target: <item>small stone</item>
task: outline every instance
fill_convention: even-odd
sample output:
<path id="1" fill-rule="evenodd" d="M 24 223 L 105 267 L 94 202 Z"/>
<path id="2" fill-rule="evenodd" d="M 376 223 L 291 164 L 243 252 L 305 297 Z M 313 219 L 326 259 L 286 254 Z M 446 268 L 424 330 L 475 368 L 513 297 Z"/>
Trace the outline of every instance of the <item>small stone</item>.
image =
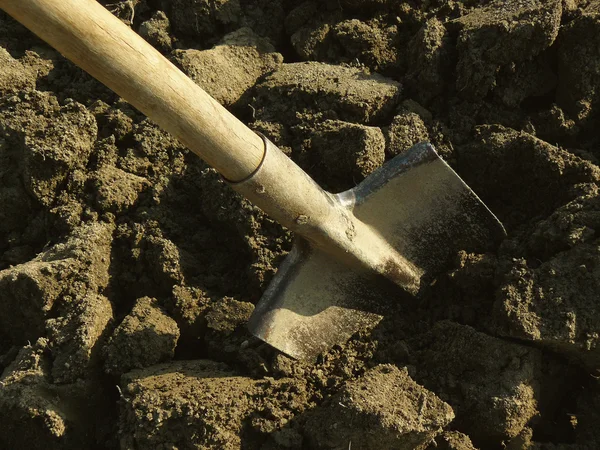
<path id="1" fill-rule="evenodd" d="M 175 321 L 168 316 L 156 305 L 156 301 L 148 297 L 138 299 L 132 310 L 115 330 L 104 348 L 105 358 L 105 369 L 107 373 L 119 375 L 135 368 L 143 368 L 172 358 L 179 338 L 179 330 Z"/>
<path id="2" fill-rule="evenodd" d="M 295 222 L 299 225 L 304 225 L 308 223 L 309 222 L 309 218 L 307 215 L 301 214 L 296 217 Z"/>
<path id="3" fill-rule="evenodd" d="M 352 447 L 369 450 L 392 448 L 400 450 L 425 449 L 429 443 L 454 417 L 453 409 L 441 400 L 436 395 L 414 382 L 406 372 L 391 365 L 378 365 L 358 379 L 348 383 L 324 405 L 309 412 L 305 429 L 305 439 L 309 441 L 311 448 L 319 449 L 346 448 L 351 441 Z"/>

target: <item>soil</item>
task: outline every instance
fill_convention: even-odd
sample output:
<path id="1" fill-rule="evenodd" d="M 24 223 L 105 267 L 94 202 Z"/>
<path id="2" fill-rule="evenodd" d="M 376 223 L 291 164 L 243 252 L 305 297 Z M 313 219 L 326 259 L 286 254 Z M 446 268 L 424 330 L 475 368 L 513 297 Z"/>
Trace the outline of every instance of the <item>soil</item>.
<path id="1" fill-rule="evenodd" d="M 103 3 L 252 128 L 265 134 L 325 188 L 337 193 L 355 185 L 383 163 L 421 141 L 429 141 L 504 223 L 508 236 L 488 253 L 457 252 L 417 303 L 382 297 L 390 310 L 376 328 L 362 330 L 311 364 L 294 361 L 248 334 L 245 323 L 293 243 L 291 234 L 232 191 L 219 175 L 143 115 L 0 12 L 0 448 L 13 449 L 430 449 L 600 449 L 600 138 L 600 0 L 430 0 L 426 1 L 350 0 L 293 2 L 289 0 L 133 0 Z"/>

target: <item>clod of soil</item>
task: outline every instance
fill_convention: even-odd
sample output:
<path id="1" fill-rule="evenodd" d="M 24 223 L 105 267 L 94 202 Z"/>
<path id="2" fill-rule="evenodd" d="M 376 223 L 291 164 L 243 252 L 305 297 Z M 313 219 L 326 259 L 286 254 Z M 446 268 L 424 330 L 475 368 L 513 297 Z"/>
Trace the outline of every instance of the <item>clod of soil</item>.
<path id="1" fill-rule="evenodd" d="M 498 126 L 481 126 L 476 129 L 476 137 L 470 146 L 458 149 L 460 171 L 465 173 L 464 178 L 481 196 L 484 200 L 503 220 L 508 227 L 525 219 L 549 213 L 555 208 L 578 196 L 580 184 L 595 183 L 600 179 L 600 170 L 597 166 L 522 131 L 518 131 Z M 542 193 L 546 201 L 540 201 L 540 186 L 546 186 Z M 514 198 L 513 192 L 519 192 L 518 196 Z"/>
<path id="2" fill-rule="evenodd" d="M 268 40 L 257 35 L 249 28 L 241 28 L 235 32 L 228 34 L 213 49 L 201 51 L 191 49 L 185 50 L 176 50 L 173 54 L 173 61 L 192 79 L 214 98 L 225 106 L 230 106 L 237 102 L 246 91 L 255 85 L 257 81 L 261 76 L 274 70 L 283 63 L 283 58 L 275 49 Z"/>
<path id="3" fill-rule="evenodd" d="M 171 359 L 174 355 L 175 349 L 180 332 L 175 321 L 164 313 L 157 307 L 155 299 L 145 297 L 138 300 L 131 311 L 116 328 L 110 337 L 104 349 L 105 357 L 105 369 L 107 373 L 120 375 L 134 369 L 144 368 Z"/>
<path id="4" fill-rule="evenodd" d="M 386 129 L 386 149 L 388 156 L 396 156 L 405 152 L 415 145 L 421 142 L 429 142 L 429 132 L 423 120 L 417 113 L 410 111 L 403 111 L 394 117 L 391 123 Z"/>
<path id="5" fill-rule="evenodd" d="M 121 213 L 135 205 L 141 193 L 149 186 L 149 182 L 144 178 L 137 176 L 114 167 L 102 166 L 99 170 L 91 174 L 90 181 L 95 192 L 96 202 L 96 207 L 100 210 L 104 210 L 113 213 Z"/>
<path id="6" fill-rule="evenodd" d="M 260 430 L 274 421 L 276 428 L 283 426 L 298 409 L 302 410 L 306 400 L 300 381 L 262 381 L 240 376 L 223 364 L 204 360 L 198 360 L 158 365 L 148 369 L 133 371 L 121 378 L 126 401 L 122 403 L 121 420 L 121 445 L 126 448 L 172 447 L 191 446 L 196 448 L 235 449 L 241 447 L 247 435 L 260 434 Z M 288 406 L 281 408 L 273 405 L 279 395 L 288 398 Z"/>
<path id="7" fill-rule="evenodd" d="M 496 321 L 499 333 L 508 336 L 538 342 L 567 355 L 581 359 L 592 368 L 600 367 L 600 323 L 594 311 L 600 289 L 600 268 L 597 263 L 600 256 L 599 240 L 577 245 L 568 251 L 562 252 L 535 268 L 529 268 L 524 260 L 514 265 L 501 286 L 498 300 Z"/>
<path id="8" fill-rule="evenodd" d="M 396 46 L 397 40 L 397 27 L 393 26 L 381 28 L 376 24 L 366 23 L 358 19 L 340 20 L 339 13 L 333 12 L 327 12 L 321 13 L 321 21 L 314 22 L 310 13 L 316 4 L 307 3 L 299 7 L 290 14 L 287 19 L 287 31 L 291 34 L 290 39 L 294 48 L 303 59 L 336 62 L 352 62 L 359 61 L 378 71 L 388 72 L 397 66 L 398 50 Z M 303 19 L 309 18 L 308 23 L 296 28 Z"/>
<path id="9" fill-rule="evenodd" d="M 263 120 L 292 124 L 297 122 L 296 117 L 300 114 L 321 114 L 328 118 L 368 124 L 382 120 L 391 113 L 396 104 L 400 91 L 399 83 L 376 74 L 371 75 L 359 69 L 311 62 L 286 64 L 266 77 L 256 88 L 258 116 Z"/>
<path id="10" fill-rule="evenodd" d="M 171 4 L 167 4 L 174 32 L 186 38 L 190 38 L 195 45 L 201 43 L 205 48 L 207 43 L 212 44 L 222 35 L 242 27 L 249 27 L 262 36 L 267 37 L 273 42 L 279 42 L 282 36 L 285 10 L 289 9 L 288 4 L 293 4 L 290 0 L 285 0 L 278 2 L 272 2 L 268 0 L 256 0 L 240 2 L 239 0 L 177 0 Z"/>
<path id="11" fill-rule="evenodd" d="M 424 449 L 429 443 L 454 417 L 451 407 L 439 399 L 436 395 L 414 382 L 406 372 L 389 365 L 381 365 L 372 369 L 360 378 L 347 384 L 325 405 L 310 412 L 306 421 L 310 431 L 306 436 L 311 448 L 320 449 L 337 449 L 350 445 L 364 449 L 392 448 L 401 450 L 408 449 Z"/>
<path id="12" fill-rule="evenodd" d="M 541 1 L 535 0 L 525 3 L 518 0 L 494 1 L 488 5 L 478 8 L 455 21 L 460 30 L 457 46 L 458 56 L 456 89 L 465 97 L 482 98 L 495 85 L 496 73 L 500 67 L 511 62 L 520 62 L 532 58 L 551 45 L 558 35 L 562 10 L 562 0 Z"/>
<path id="13" fill-rule="evenodd" d="M 174 30 L 180 33 L 196 36 L 196 38 L 203 39 L 213 36 L 225 26 L 230 26 L 237 23 L 240 19 L 241 11 L 240 5 L 238 0 L 220 0 L 213 2 L 206 0 L 197 1 L 195 0 L 176 0 L 172 6 L 171 11 L 171 16 Z"/>
<path id="14" fill-rule="evenodd" d="M 164 11 L 158 11 L 153 14 L 151 18 L 141 24 L 138 32 L 144 39 L 163 52 L 168 52 L 172 49 L 173 41 L 170 32 L 170 22 Z"/>
<path id="15" fill-rule="evenodd" d="M 537 405 L 538 386 L 536 376 L 541 364 L 541 352 L 506 342 L 476 331 L 470 327 L 442 321 L 438 323 L 426 334 L 414 339 L 414 354 L 416 370 L 415 379 L 429 389 L 438 393 L 441 399 L 449 403 L 456 413 L 454 427 L 470 436 L 478 446 L 488 445 L 495 439 L 506 440 L 519 434 L 528 421 L 538 414 Z"/>
<path id="16" fill-rule="evenodd" d="M 52 353 L 45 338 L 40 338 L 35 344 L 23 346 L 9 366 L 4 369 L 1 380 L 0 399 L 0 419 L 2 426 L 0 441 L 5 448 L 22 448 L 59 450 L 66 448 L 89 448 L 96 431 L 99 439 L 110 445 L 111 439 L 106 433 L 110 426 L 108 417 L 98 417 L 98 411 L 108 411 L 113 400 L 100 389 L 102 382 L 95 374 L 88 373 L 85 378 L 73 383 L 63 384 L 54 380 L 50 372 L 52 366 L 51 357 Z"/>
<path id="17" fill-rule="evenodd" d="M 500 100 L 504 104 L 510 107 L 518 106 L 524 100 L 528 98 L 540 98 L 551 93 L 557 87 L 557 78 L 551 66 L 551 59 L 545 53 L 531 60 L 529 60 L 516 64 L 510 64 L 501 69 L 498 73 L 495 94 Z"/>
<path id="18" fill-rule="evenodd" d="M 241 302 L 234 299 L 225 297 L 219 301 L 212 304 L 205 309 L 203 317 L 206 324 L 206 328 L 205 343 L 206 349 L 210 354 L 217 355 L 222 359 L 230 355 L 233 363 L 240 355 L 239 351 L 247 337 L 245 327 L 254 309 L 254 305 L 247 302 Z"/>
<path id="19" fill-rule="evenodd" d="M 309 136 L 302 144 L 300 151 L 306 154 L 304 164 L 313 167 L 313 173 L 319 172 L 315 179 L 323 186 L 332 192 L 338 192 L 350 189 L 384 163 L 385 157 L 385 140 L 383 134 L 379 128 L 366 126 L 335 120 L 327 120 L 313 127 Z"/>
<path id="20" fill-rule="evenodd" d="M 594 56 L 599 45 L 600 13 L 599 1 L 591 1 L 581 15 L 566 26 L 564 32 L 560 34 L 561 44 L 559 48 L 558 67 L 560 80 L 557 95 L 559 102 L 574 118 L 581 120 L 591 118 L 600 100 L 597 87 L 600 77 L 600 67 Z"/>
<path id="21" fill-rule="evenodd" d="M 407 75 L 407 84 L 419 101 L 427 103 L 433 98 L 442 93 L 448 88 L 447 72 L 453 70 L 452 63 L 455 58 L 455 52 L 449 32 L 441 21 L 434 17 L 427 21 L 418 32 L 412 38 L 407 47 L 408 70 Z"/>
<path id="22" fill-rule="evenodd" d="M 15 158 L 21 161 L 23 176 L 23 183 L 28 192 L 43 205 L 48 206 L 52 204 L 70 173 L 84 168 L 93 148 L 97 132 L 97 126 L 94 116 L 82 105 L 72 102 L 63 106 L 59 105 L 54 97 L 46 93 L 34 91 L 31 95 L 26 94 L 21 98 L 15 96 L 3 97 L 0 114 L 1 130 L 4 138 L 15 154 Z"/>
<path id="23" fill-rule="evenodd" d="M 84 226 L 77 230 L 64 242 L 60 243 L 41 253 L 31 261 L 0 271 L 0 288 L 3 294 L 0 300 L 0 322 L 5 338 L 13 344 L 22 344 L 28 341 L 34 341 L 44 334 L 47 319 L 51 319 L 51 327 L 56 338 L 59 333 L 61 338 L 51 342 L 50 346 L 56 344 L 61 347 L 68 343 L 76 346 L 74 350 L 66 348 L 55 353 L 69 359 L 67 355 L 76 350 L 88 355 L 91 348 L 103 330 L 103 326 L 98 330 L 93 323 L 88 331 L 70 325 L 73 319 L 79 320 L 79 314 L 101 315 L 105 319 L 97 318 L 104 324 L 112 317 L 107 304 L 95 296 L 108 285 L 109 279 L 110 248 L 112 227 L 106 224 L 96 223 Z M 76 345 L 69 342 L 63 331 L 57 330 L 64 327 L 71 328 L 74 334 L 81 333 L 85 335 L 85 339 Z M 85 317 L 81 317 L 82 322 L 79 326 L 89 323 Z M 70 317 L 73 306 L 78 310 Z M 28 302 L 23 305 L 23 298 L 27 298 Z M 97 313 L 91 312 L 89 308 L 96 309 Z"/>
<path id="24" fill-rule="evenodd" d="M 0 93 L 5 94 L 22 90 L 35 88 L 38 79 L 46 75 L 53 67 L 51 62 L 43 59 L 34 52 L 29 51 L 20 59 L 16 59 L 5 49 L 0 47 L 0 65 L 4 68 L 0 74 Z"/>
<path id="25" fill-rule="evenodd" d="M 97 350 L 104 340 L 109 327 L 113 319 L 113 311 L 111 302 L 103 295 L 88 294 L 85 298 L 81 299 L 78 304 L 72 307 L 69 312 L 56 318 L 48 319 L 46 323 L 47 333 L 51 341 L 50 348 L 53 358 L 51 375 L 55 383 L 74 383 L 94 374 L 98 364 Z"/>

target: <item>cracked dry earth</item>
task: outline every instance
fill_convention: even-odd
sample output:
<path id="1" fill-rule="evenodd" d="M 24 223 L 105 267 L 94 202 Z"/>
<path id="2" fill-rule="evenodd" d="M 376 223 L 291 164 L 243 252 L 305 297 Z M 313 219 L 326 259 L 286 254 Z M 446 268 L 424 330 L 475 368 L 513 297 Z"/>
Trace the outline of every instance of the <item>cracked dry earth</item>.
<path id="1" fill-rule="evenodd" d="M 452 449 L 567 450 L 600 448 L 600 166 L 600 0 L 334 0 L 130 0 L 105 5 L 252 128 L 267 135 L 325 188 L 335 192 L 350 188 L 383 163 L 419 142 L 429 140 L 505 224 L 509 236 L 489 254 L 457 252 L 422 299 L 410 305 L 399 298 L 381 298 L 394 306 L 375 330 L 363 330 L 310 365 L 293 361 L 250 336 L 244 324 L 291 245 L 291 235 L 225 186 L 216 173 L 145 117 L 0 12 L 0 449 Z"/>

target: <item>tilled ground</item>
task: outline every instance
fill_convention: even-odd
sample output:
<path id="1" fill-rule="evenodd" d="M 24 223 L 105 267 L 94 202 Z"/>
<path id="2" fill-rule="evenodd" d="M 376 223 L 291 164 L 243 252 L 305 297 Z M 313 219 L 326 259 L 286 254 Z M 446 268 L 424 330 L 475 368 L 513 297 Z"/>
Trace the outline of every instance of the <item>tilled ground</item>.
<path id="1" fill-rule="evenodd" d="M 293 361 L 250 336 L 244 324 L 291 245 L 291 235 L 225 186 L 218 174 L 123 101 L 0 12 L 0 440 L 6 449 L 410 449 L 600 449 L 600 191 L 600 122 L 600 0 L 431 0 L 427 1 L 351 0 L 293 2 L 288 0 L 128 0 L 105 5 L 252 128 L 265 134 L 327 189 L 336 192 L 352 187 L 384 162 L 421 141 L 429 141 L 502 220 L 509 234 L 493 253 L 456 253 L 421 301 L 409 305 L 401 298 L 383 298 L 393 309 L 374 330 L 364 330 L 311 365 Z"/>

